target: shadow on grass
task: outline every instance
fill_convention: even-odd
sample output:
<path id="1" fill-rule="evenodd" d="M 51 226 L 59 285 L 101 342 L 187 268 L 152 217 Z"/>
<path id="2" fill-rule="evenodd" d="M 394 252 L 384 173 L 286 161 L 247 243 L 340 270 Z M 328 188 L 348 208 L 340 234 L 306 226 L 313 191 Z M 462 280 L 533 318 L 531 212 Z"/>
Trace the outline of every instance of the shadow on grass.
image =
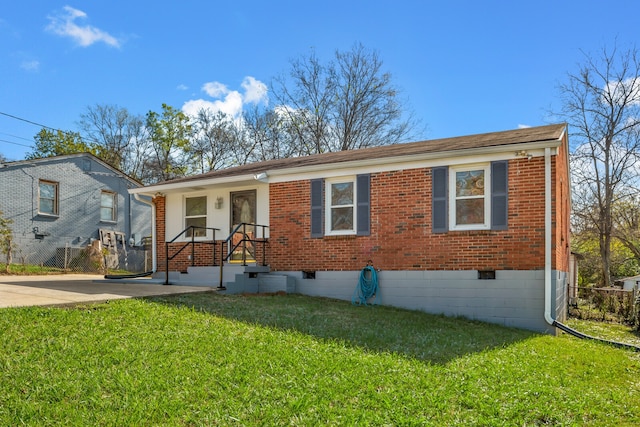
<path id="1" fill-rule="evenodd" d="M 211 293 L 150 297 L 145 300 L 172 306 L 188 308 L 233 320 L 311 335 L 323 340 L 336 340 L 371 351 L 390 352 L 437 364 L 442 364 L 464 355 L 506 346 L 539 335 L 533 332 L 520 329 L 510 328 L 462 318 L 455 318 L 384 306 L 355 306 L 346 301 L 290 294 L 286 295 L 258 296 L 222 295 Z"/>

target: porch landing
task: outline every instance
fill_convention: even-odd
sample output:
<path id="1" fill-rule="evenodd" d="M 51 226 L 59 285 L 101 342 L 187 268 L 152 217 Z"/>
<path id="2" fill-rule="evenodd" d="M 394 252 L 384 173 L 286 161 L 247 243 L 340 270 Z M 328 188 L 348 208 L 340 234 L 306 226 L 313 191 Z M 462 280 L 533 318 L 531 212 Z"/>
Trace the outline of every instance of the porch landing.
<path id="1" fill-rule="evenodd" d="M 223 269 L 222 286 L 227 289 L 221 289 L 220 292 L 229 294 L 246 293 L 269 293 L 284 292 L 291 293 L 295 292 L 295 278 L 285 275 L 271 272 L 269 266 L 229 264 L 225 264 Z M 187 272 L 170 271 L 168 279 L 170 285 L 185 286 L 193 286 L 220 287 L 220 267 L 216 266 L 209 267 L 188 267 Z M 157 272 L 148 280 L 159 281 L 164 284 L 166 279 L 166 272 Z"/>

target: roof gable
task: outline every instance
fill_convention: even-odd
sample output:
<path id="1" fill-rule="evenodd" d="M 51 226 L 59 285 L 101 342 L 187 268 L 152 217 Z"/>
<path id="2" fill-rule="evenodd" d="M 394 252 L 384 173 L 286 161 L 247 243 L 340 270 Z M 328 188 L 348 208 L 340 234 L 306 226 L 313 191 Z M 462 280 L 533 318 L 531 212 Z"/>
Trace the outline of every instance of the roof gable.
<path id="1" fill-rule="evenodd" d="M 118 169 L 105 162 L 98 157 L 90 153 L 78 153 L 74 154 L 70 154 L 46 157 L 16 161 L 7 162 L 0 164 L 0 172 L 4 168 L 10 168 L 19 167 L 37 164 L 44 164 L 80 158 L 86 158 L 99 164 L 103 167 L 111 171 L 115 174 L 127 180 L 136 187 L 142 187 L 141 183 Z"/>

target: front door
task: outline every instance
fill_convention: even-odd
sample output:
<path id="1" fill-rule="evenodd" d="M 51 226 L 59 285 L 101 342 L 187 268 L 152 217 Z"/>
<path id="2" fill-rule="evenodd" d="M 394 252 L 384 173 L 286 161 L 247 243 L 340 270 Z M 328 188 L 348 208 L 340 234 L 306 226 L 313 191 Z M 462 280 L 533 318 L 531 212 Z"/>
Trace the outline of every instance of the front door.
<path id="1" fill-rule="evenodd" d="M 255 261 L 255 248 L 254 243 L 255 235 L 256 213 L 256 190 L 246 190 L 248 191 L 231 192 L 231 228 L 230 232 L 234 232 L 230 246 L 232 251 L 230 260 L 238 262 L 247 261 Z"/>

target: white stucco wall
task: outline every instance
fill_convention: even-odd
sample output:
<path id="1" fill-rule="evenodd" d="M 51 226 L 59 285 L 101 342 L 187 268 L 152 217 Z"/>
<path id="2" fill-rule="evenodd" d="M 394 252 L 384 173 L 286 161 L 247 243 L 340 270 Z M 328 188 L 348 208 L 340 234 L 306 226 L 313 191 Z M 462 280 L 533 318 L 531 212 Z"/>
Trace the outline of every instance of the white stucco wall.
<path id="1" fill-rule="evenodd" d="M 229 235 L 231 224 L 230 198 L 232 192 L 251 190 L 256 190 L 256 222 L 260 225 L 269 225 L 269 184 L 257 183 L 253 185 L 229 187 L 206 188 L 189 192 L 166 194 L 166 212 L 165 235 L 167 240 L 171 240 L 185 229 L 184 217 L 185 213 L 185 198 L 207 196 L 207 226 L 220 229 L 216 233 L 216 239 L 225 238 Z M 217 210 L 215 206 L 218 198 L 222 198 L 222 207 Z M 209 230 L 205 241 L 213 238 L 212 234 Z M 265 237 L 269 236 L 267 228 Z"/>

